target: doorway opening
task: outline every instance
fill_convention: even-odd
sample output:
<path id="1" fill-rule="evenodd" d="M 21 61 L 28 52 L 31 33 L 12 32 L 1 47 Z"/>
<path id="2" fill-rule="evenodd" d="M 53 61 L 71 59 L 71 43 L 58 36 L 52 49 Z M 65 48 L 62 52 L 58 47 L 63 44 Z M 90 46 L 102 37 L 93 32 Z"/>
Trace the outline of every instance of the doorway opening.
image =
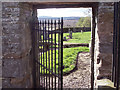
<path id="1" fill-rule="evenodd" d="M 43 31 L 40 31 L 44 33 L 38 33 L 41 34 L 40 37 L 40 39 L 44 42 L 41 42 L 45 44 L 42 46 L 48 46 L 48 48 L 43 47 L 43 51 L 37 56 L 43 57 L 42 62 L 45 62 L 40 67 L 39 66 L 41 75 L 44 79 L 43 81 L 45 81 L 41 84 L 41 88 L 42 86 L 45 88 L 57 88 L 61 87 L 58 85 L 61 83 L 64 89 L 65 88 L 90 88 L 91 74 L 90 60 L 89 45 L 91 38 L 91 23 L 92 9 L 90 8 L 52 8 L 50 9 L 39 9 L 37 10 L 38 16 L 38 21 L 39 23 L 38 28 Z M 59 57 L 59 55 L 63 57 L 63 61 L 56 61 L 60 59 Z M 59 70 L 61 67 L 62 71 L 60 73 Z M 62 34 L 58 32 L 61 30 L 62 30 Z M 50 71 L 46 68 L 44 67 L 49 67 Z M 58 74 L 58 77 L 57 79 L 55 75 Z M 60 79 L 59 76 L 59 75 L 62 75 Z M 59 64 L 63 66 L 59 67 Z M 63 17 L 63 19 L 59 19 L 62 17 Z M 63 27 L 62 25 L 61 21 L 62 23 L 63 21 Z M 44 72 L 41 71 L 42 68 Z M 43 30 L 46 30 L 45 33 Z M 62 54 L 62 50 L 63 48 L 63 52 Z M 50 61 L 48 61 L 49 59 L 50 57 Z M 50 72 L 49 74 L 46 72 Z M 41 27 L 39 27 L 40 24 Z M 50 44 L 47 43 L 51 42 L 50 43 Z M 58 45 L 61 44 L 61 46 Z M 63 62 L 62 63 L 62 64 L 59 63 Z M 50 64 L 50 65 L 48 64 L 49 62 Z M 56 74 L 54 75 L 53 75 L 54 73 Z M 61 79 L 63 80 L 58 80 Z M 50 32 L 49 30 L 50 28 Z"/>

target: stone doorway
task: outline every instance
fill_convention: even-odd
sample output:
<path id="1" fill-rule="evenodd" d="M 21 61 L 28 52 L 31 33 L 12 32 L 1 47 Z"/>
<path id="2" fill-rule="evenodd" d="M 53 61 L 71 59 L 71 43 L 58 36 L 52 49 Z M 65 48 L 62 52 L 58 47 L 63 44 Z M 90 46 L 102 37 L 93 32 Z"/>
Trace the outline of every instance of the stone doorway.
<path id="1" fill-rule="evenodd" d="M 30 22 L 33 14 L 34 18 L 36 17 L 36 8 L 44 8 L 49 7 L 47 8 L 56 7 L 54 8 L 61 7 L 65 8 L 68 7 L 93 7 L 93 25 L 92 40 L 93 40 L 92 44 L 96 43 L 95 44 L 95 47 L 96 53 L 91 55 L 92 57 L 92 62 L 93 64 L 94 60 L 93 56 L 95 55 L 95 60 L 98 61 L 98 65 L 100 60 L 101 62 L 102 60 L 103 64 L 99 70 L 100 71 L 99 75 L 105 75 L 102 73 L 109 72 L 106 76 L 110 75 L 111 58 L 112 52 L 111 54 L 112 49 L 108 49 L 112 47 L 112 39 L 113 17 L 113 3 L 106 3 L 100 2 L 96 5 L 98 5 L 98 7 L 95 7 L 93 6 L 97 4 L 92 2 L 93 3 L 83 2 L 85 3 L 79 2 L 54 2 L 35 2 L 37 3 L 30 2 L 26 3 L 16 2 L 6 3 L 8 2 L 3 2 L 1 6 L 2 6 L 2 13 L 3 17 L 2 18 L 3 36 L 2 37 L 3 41 L 2 46 L 3 46 L 2 50 L 3 54 L 2 61 L 3 63 L 2 68 L 3 72 L 2 75 L 4 79 L 2 80 L 3 82 L 3 87 L 18 87 L 16 88 L 23 87 L 34 87 L 35 85 L 35 81 L 36 81 L 33 76 L 34 71 L 32 66 L 33 66 L 31 37 L 31 34 L 29 22 Z M 97 32 L 96 36 L 96 40 L 94 43 L 95 27 Z M 91 76 L 93 82 L 91 82 L 91 83 L 93 87 L 94 78 L 95 77 Z M 106 69 L 105 64 L 105 63 L 109 63 L 109 68 L 107 67 Z M 92 70 L 94 70 L 94 66 L 92 63 Z M 94 48 L 92 48 L 91 51 L 94 52 Z M 98 53 L 99 51 L 100 53 L 100 54 Z M 93 73 L 95 72 L 93 71 L 92 71 Z M 96 17 L 96 22 L 95 20 Z M 97 15 L 96 13 L 97 11 Z M 105 31 L 104 29 L 105 27 Z"/>
<path id="2" fill-rule="evenodd" d="M 91 86 L 90 86 L 90 81 L 89 81 L 89 83 L 87 83 L 88 85 L 87 88 L 90 88 Z M 84 87 L 85 89 L 84 84 L 81 86 L 82 89 Z M 85 52 L 86 56 L 91 57 L 87 54 Z M 88 71 L 90 71 L 91 68 L 89 67 L 89 65 L 88 65 L 89 70 Z M 90 79 L 90 73 L 89 73 L 89 80 L 92 80 Z M 62 86 L 67 88 L 67 85 L 64 86 Z M 93 51 L 91 51 L 93 55 L 94 54 Z M 94 81 L 92 81 L 91 83 L 94 83 Z M 94 19 L 92 23 L 94 23 Z M 93 45 L 93 41 L 91 46 Z M 92 32 L 94 34 L 94 31 Z M 94 48 L 91 48 L 91 50 Z M 69 86 L 69 89 L 71 86 Z M 72 86 L 72 88 L 75 86 Z M 45 6 L 44 8 L 46 8 Z M 93 70 L 93 67 L 92 67 Z M 93 40 L 94 41 L 94 39 Z M 63 83 L 64 84 L 64 82 Z M 48 8 L 49 8 L 49 7 Z M 67 7 L 66 7 L 67 8 Z M 37 9 L 38 9 L 38 8 Z M 94 28 L 94 27 L 93 27 Z M 93 35 L 94 36 L 94 35 Z M 82 56 L 82 55 L 81 56 Z M 89 63 L 90 63 L 90 62 Z M 93 63 L 93 62 L 92 63 Z M 79 64 L 80 64 L 80 63 Z M 63 77 L 64 78 L 64 77 Z M 93 79 L 93 78 L 92 79 Z M 69 85 L 69 84 L 68 84 Z M 92 85 L 93 85 L 93 84 Z M 82 87 L 83 86 L 83 87 Z M 93 87 L 93 86 L 92 87 Z M 80 87 L 79 87 L 80 88 Z"/>

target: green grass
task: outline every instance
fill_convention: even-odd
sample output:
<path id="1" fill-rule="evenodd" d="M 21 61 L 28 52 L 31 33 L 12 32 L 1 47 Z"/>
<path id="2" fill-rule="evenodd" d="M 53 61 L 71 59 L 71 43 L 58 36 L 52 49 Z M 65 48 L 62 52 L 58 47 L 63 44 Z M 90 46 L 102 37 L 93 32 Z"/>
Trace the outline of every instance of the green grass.
<path id="1" fill-rule="evenodd" d="M 63 43 L 89 43 L 91 39 L 91 32 L 83 32 L 82 34 L 81 32 L 72 33 L 72 39 L 68 40 L 68 41 L 63 41 Z M 69 36 L 69 33 L 65 33 L 63 34 L 63 37 L 66 37 L 66 39 L 69 39 L 68 35 Z M 56 34 L 56 42 L 58 42 L 58 40 L 60 40 L 61 37 L 60 37 L 60 35 Z M 52 35 L 52 38 L 53 38 L 53 43 L 55 43 L 55 34 Z M 51 34 L 49 35 L 49 38 L 51 38 Z M 42 40 L 43 40 L 43 36 L 42 36 Z M 51 40 L 49 40 L 49 42 L 51 42 Z M 46 40 L 48 42 L 48 40 Z M 58 38 L 59 38 L 59 39 Z"/>
<path id="2" fill-rule="evenodd" d="M 82 51 L 83 52 L 89 52 L 89 48 L 87 47 L 75 47 L 71 48 L 64 48 L 63 51 L 63 63 L 64 67 L 63 72 L 68 72 L 74 68 L 75 66 L 77 56 L 78 52 Z"/>
<path id="3" fill-rule="evenodd" d="M 63 72 L 65 73 L 71 71 L 75 66 L 76 61 L 75 61 L 77 57 L 78 52 L 82 51 L 83 52 L 89 52 L 89 48 L 87 47 L 74 47 L 70 48 L 64 48 L 63 51 L 63 65 L 64 67 Z M 44 60 L 42 60 L 42 64 L 46 67 L 48 68 L 50 67 L 51 72 L 53 69 L 54 74 L 55 72 L 55 62 L 56 64 L 56 73 L 58 73 L 58 66 L 61 66 L 59 65 L 58 64 L 58 50 L 56 50 L 56 62 L 55 59 L 55 50 L 52 51 L 50 50 L 46 52 L 44 52 Z M 86 32 L 80 33 L 82 32 L 75 32 L 77 33 L 72 33 L 73 37 L 73 38 L 67 41 L 62 42 L 64 43 L 89 43 L 91 38 L 91 32 Z M 69 33 L 65 33 L 64 32 L 63 37 L 66 37 L 66 39 L 69 39 Z M 60 41 L 61 36 L 60 38 L 60 35 L 56 34 L 56 41 L 57 43 L 59 39 Z M 55 43 L 55 34 L 52 35 L 53 40 L 52 42 Z M 48 74 L 49 72 L 48 70 L 44 69 L 45 72 L 41 72 L 44 73 Z M 44 67 L 40 68 L 40 73 L 42 68 L 43 70 L 43 68 Z M 49 38 L 51 38 L 51 34 L 50 33 Z M 55 47 L 54 44 L 52 47 Z M 43 37 L 42 35 L 42 39 L 43 41 Z M 43 55 L 42 53 L 42 57 L 43 59 Z M 51 42 L 51 41 L 50 39 L 49 42 Z M 55 46 L 58 47 L 58 45 Z M 61 63 L 60 60 L 59 63 Z M 48 43 L 48 40 L 46 40 L 47 41 Z M 59 60 L 61 59 L 60 57 Z M 51 46 L 49 47 L 51 48 Z M 47 66 L 46 64 L 47 62 Z M 52 53 L 54 54 L 51 54 Z M 40 61 L 41 63 L 41 60 Z"/>
<path id="4" fill-rule="evenodd" d="M 76 47 L 72 48 L 64 48 L 63 51 L 63 63 L 64 69 L 63 70 L 64 74 L 66 72 L 68 72 L 74 68 L 75 66 L 76 61 L 75 61 L 77 57 L 78 52 L 82 51 L 85 52 L 89 52 L 89 48 L 87 47 Z M 49 64 L 50 65 L 50 69 L 52 72 L 52 67 L 53 69 L 54 74 L 55 72 L 55 61 L 56 63 L 56 73 L 58 73 L 58 68 L 59 64 L 58 66 L 58 50 L 56 50 L 56 62 L 55 59 L 55 51 L 54 49 L 52 53 L 51 49 L 50 51 L 44 52 L 44 64 L 42 59 L 42 63 L 45 67 L 49 68 Z M 44 68 L 45 72 L 42 72 L 42 73 L 47 73 L 48 74 L 49 73 L 48 69 L 47 72 L 46 72 L 46 68 L 45 70 Z M 50 54 L 53 53 L 53 56 Z M 59 61 L 60 64 L 62 62 L 60 61 Z M 41 71 L 41 69 L 40 67 L 40 73 Z M 48 55 L 49 52 L 50 55 Z M 50 59 L 47 58 L 51 57 L 50 58 Z M 52 57 L 53 59 L 54 60 L 51 59 Z M 42 57 L 43 59 L 43 54 Z M 46 64 L 47 61 L 47 66 Z M 47 56 L 46 54 L 47 52 Z M 52 64 L 53 62 L 53 66 Z M 42 69 L 43 71 L 43 67 Z M 41 63 L 41 60 L 40 61 Z"/>
<path id="5" fill-rule="evenodd" d="M 72 39 L 68 40 L 68 41 L 64 41 L 64 43 L 89 43 L 91 39 L 91 32 L 86 32 L 80 33 L 82 32 L 77 32 L 72 34 Z M 66 35 L 67 39 L 69 38 L 67 36 L 70 34 L 68 33 L 64 33 L 63 37 L 64 36 L 65 37 Z"/>

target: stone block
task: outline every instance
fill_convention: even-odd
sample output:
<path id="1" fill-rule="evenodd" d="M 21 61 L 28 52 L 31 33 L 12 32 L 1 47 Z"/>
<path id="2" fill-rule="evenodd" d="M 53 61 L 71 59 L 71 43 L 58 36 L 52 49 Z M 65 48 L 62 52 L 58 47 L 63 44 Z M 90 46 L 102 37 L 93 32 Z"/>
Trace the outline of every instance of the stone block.
<path id="1" fill-rule="evenodd" d="M 114 43 L 109 43 L 105 42 L 107 43 L 100 43 L 99 45 L 100 47 L 99 52 L 101 53 L 105 53 L 109 55 L 110 53 L 112 56 L 113 49 L 113 45 L 112 44 Z M 112 59 L 111 57 L 110 61 Z M 102 57 L 102 56 L 101 55 L 101 57 Z"/>
<path id="2" fill-rule="evenodd" d="M 10 78 L 3 78 L 2 81 L 2 88 L 12 88 L 10 81 Z"/>
<path id="3" fill-rule="evenodd" d="M 98 8 L 97 21 L 96 19 L 97 23 L 96 25 L 97 29 L 96 27 L 97 32 L 96 30 L 95 45 L 95 62 L 96 67 L 95 67 L 97 71 L 96 72 L 98 76 L 106 77 L 110 75 L 111 75 L 111 71 L 112 59 L 112 53 L 113 37 L 113 24 L 114 10 L 113 3 L 106 3 L 101 2 L 100 4 L 99 2 Z"/>
<path id="4" fill-rule="evenodd" d="M 3 77 L 20 77 L 21 73 L 20 74 L 20 69 L 22 62 L 22 60 L 21 60 L 8 59 L 4 60 L 3 59 L 2 66 L 2 73 Z"/>
<path id="5" fill-rule="evenodd" d="M 32 67 L 31 67 L 33 63 L 31 63 L 31 58 L 30 54 L 31 46 L 31 31 L 29 23 L 30 18 L 31 20 L 32 14 L 32 5 L 31 5 L 24 3 L 17 2 L 15 3 L 9 2 L 5 3 L 4 1 L 2 8 L 2 12 L 3 18 L 2 16 L 3 33 L 2 32 L 3 37 L 3 41 L 2 46 L 3 46 L 2 50 L 3 54 L 2 67 L 2 75 L 5 79 L 3 81 L 3 87 L 10 88 L 26 88 L 31 87 L 33 86 L 32 77 Z"/>
<path id="6" fill-rule="evenodd" d="M 3 44 L 4 46 L 2 50 L 3 54 L 3 58 L 21 58 L 22 54 L 21 45 L 18 43 L 14 43 L 10 44 Z"/>

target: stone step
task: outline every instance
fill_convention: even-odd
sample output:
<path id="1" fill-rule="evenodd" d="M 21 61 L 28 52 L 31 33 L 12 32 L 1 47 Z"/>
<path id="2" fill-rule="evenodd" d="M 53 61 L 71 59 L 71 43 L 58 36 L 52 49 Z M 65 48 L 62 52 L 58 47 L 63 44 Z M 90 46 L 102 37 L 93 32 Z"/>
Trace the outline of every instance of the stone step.
<path id="1" fill-rule="evenodd" d="M 114 86 L 114 84 L 111 80 L 107 79 L 100 79 L 102 80 L 97 80 L 97 84 L 98 90 L 116 90 Z"/>

